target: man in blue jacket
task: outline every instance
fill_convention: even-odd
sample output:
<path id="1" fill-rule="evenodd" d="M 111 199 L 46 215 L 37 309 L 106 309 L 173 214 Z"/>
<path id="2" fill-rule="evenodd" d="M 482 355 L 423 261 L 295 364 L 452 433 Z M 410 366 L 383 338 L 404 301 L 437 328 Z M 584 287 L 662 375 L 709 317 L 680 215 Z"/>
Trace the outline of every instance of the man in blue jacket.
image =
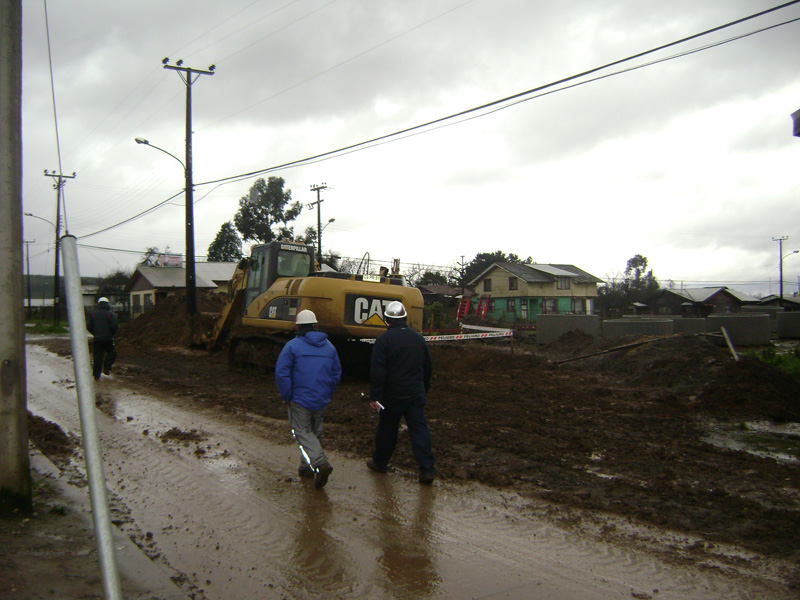
<path id="1" fill-rule="evenodd" d="M 320 442 L 323 431 L 323 416 L 332 395 L 341 379 L 341 367 L 337 351 L 327 338 L 327 334 L 316 330 L 317 318 L 311 310 L 301 310 L 295 320 L 297 336 L 285 344 L 275 365 L 275 379 L 280 394 L 287 405 L 290 427 L 301 451 L 301 465 L 298 472 L 301 477 L 314 479 L 315 487 L 320 490 L 325 486 L 333 468 L 328 461 Z"/>
<path id="2" fill-rule="evenodd" d="M 97 307 L 89 316 L 86 322 L 87 329 L 93 336 L 93 375 L 95 380 L 99 380 L 102 373 L 109 375 L 113 364 L 117 356 L 114 345 L 114 337 L 118 329 L 118 322 L 111 309 L 110 303 L 106 297 L 100 297 L 97 303 Z"/>

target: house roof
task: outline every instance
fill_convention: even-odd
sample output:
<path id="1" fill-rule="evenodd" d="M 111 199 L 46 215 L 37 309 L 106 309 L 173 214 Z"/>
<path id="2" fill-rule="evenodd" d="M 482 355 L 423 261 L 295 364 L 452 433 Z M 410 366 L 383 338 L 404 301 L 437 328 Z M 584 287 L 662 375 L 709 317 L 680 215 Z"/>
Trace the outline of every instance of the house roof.
<path id="1" fill-rule="evenodd" d="M 717 294 L 724 291 L 741 302 L 746 303 L 750 302 L 757 303 L 758 299 L 745 293 L 723 286 L 716 286 L 714 287 L 688 288 L 678 289 L 667 288 L 660 291 L 659 294 L 671 293 L 680 297 L 692 303 L 702 303 Z"/>
<path id="2" fill-rule="evenodd" d="M 184 267 L 150 267 L 138 266 L 125 287 L 126 292 L 130 291 L 135 281 L 140 278 L 144 278 L 153 288 L 185 288 L 186 271 Z M 231 262 L 197 262 L 195 266 L 195 283 L 197 288 L 218 288 L 218 282 L 228 281 L 233 276 L 237 263 Z"/>
<path id="3" fill-rule="evenodd" d="M 428 285 L 421 285 L 417 286 L 423 294 L 428 294 L 450 296 L 458 296 L 462 293 L 460 288 L 453 287 L 453 286 L 437 284 L 432 284 Z"/>
<path id="4" fill-rule="evenodd" d="M 484 277 L 491 270 L 497 268 L 502 269 L 529 283 L 550 283 L 559 277 L 569 277 L 577 283 L 602 283 L 602 280 L 572 265 L 564 264 L 529 264 L 497 262 L 491 265 L 468 284 L 473 285 Z"/>

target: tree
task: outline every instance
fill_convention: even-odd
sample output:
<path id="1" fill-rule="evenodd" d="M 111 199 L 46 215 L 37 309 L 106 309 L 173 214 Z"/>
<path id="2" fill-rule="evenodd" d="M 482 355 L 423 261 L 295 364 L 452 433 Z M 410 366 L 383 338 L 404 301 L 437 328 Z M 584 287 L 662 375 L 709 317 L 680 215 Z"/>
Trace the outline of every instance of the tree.
<path id="1" fill-rule="evenodd" d="M 284 179 L 279 177 L 269 177 L 266 183 L 263 178 L 258 178 L 250 189 L 249 194 L 239 199 L 239 208 L 234 218 L 234 224 L 244 240 L 265 243 L 280 239 L 293 239 L 293 227 L 288 225 L 299 216 L 302 210 L 302 205 L 298 201 L 291 202 L 291 190 L 284 191 Z"/>
<path id="2" fill-rule="evenodd" d="M 242 257 L 242 241 L 237 232 L 232 222 L 228 221 L 222 225 L 217 235 L 213 241 L 209 246 L 207 252 L 207 260 L 210 262 L 238 262 Z"/>
<path id="3" fill-rule="evenodd" d="M 417 282 L 417 286 L 424 285 L 448 285 L 448 277 L 444 273 L 437 271 L 426 270 L 421 276 Z"/>
<path id="4" fill-rule="evenodd" d="M 127 307 L 129 300 L 129 295 L 123 291 L 125 287 L 131 278 L 132 274 L 130 270 L 117 269 L 98 279 L 98 297 L 108 297 L 112 304 L 120 303 Z"/>
<path id="5" fill-rule="evenodd" d="M 517 255 L 512 253 L 507 255 L 503 252 L 499 250 L 492 253 L 480 253 L 476 255 L 474 259 L 467 264 L 463 273 L 463 280 L 459 281 L 460 285 L 464 286 L 477 277 L 487 268 L 492 264 L 496 262 L 503 262 L 517 264 L 532 264 L 533 261 L 531 256 L 522 261 Z"/>
<path id="6" fill-rule="evenodd" d="M 624 308 L 636 302 L 643 302 L 657 293 L 660 288 L 658 281 L 653 274 L 652 270 L 647 270 L 648 264 L 647 258 L 638 254 L 627 261 L 625 272 L 623 277 L 610 278 L 610 282 L 598 289 L 598 307 L 601 311 L 616 308 Z"/>

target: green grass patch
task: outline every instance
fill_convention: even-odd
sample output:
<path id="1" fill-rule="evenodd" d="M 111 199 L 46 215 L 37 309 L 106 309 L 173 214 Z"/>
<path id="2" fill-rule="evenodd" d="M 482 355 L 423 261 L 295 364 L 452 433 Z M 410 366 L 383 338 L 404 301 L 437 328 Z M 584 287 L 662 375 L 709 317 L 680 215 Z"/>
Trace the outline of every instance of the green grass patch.
<path id="1" fill-rule="evenodd" d="M 51 320 L 34 320 L 26 322 L 25 327 L 27 332 L 39 334 L 59 334 L 68 333 L 68 329 L 60 323 L 57 325 Z"/>
<path id="2" fill-rule="evenodd" d="M 800 380 L 800 347 L 796 347 L 791 353 L 780 353 L 773 347 L 768 347 L 748 354 L 767 363 L 777 367 L 786 372 L 796 379 Z"/>

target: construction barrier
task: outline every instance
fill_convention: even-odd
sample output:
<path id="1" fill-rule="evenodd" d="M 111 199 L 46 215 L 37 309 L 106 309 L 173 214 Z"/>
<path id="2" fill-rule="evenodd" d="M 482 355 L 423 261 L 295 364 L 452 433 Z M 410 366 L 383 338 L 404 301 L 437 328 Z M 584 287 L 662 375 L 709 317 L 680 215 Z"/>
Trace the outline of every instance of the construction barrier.
<path id="1" fill-rule="evenodd" d="M 433 335 L 423 336 L 426 342 L 439 341 L 457 341 L 475 339 L 481 339 L 507 337 L 513 337 L 513 330 L 475 326 L 468 326 L 464 325 L 463 329 L 471 329 L 480 330 L 480 333 L 465 334 Z M 359 340 L 366 343 L 374 343 L 376 339 L 368 338 Z"/>

